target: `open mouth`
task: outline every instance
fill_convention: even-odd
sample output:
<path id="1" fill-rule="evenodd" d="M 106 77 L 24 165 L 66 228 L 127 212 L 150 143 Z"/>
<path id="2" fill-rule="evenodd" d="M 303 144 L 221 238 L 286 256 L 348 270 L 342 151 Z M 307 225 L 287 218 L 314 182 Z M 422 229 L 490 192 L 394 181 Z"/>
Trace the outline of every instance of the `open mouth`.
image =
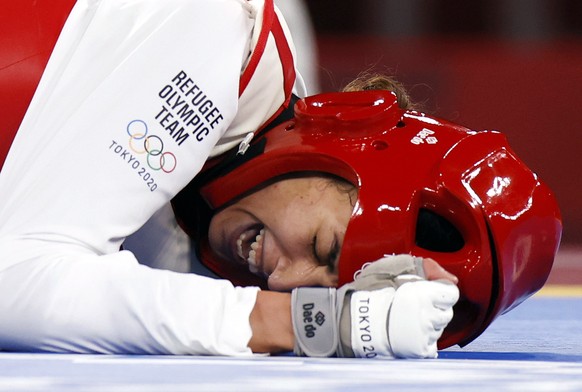
<path id="1" fill-rule="evenodd" d="M 256 274 L 260 274 L 261 261 L 263 241 L 265 231 L 263 226 L 254 226 L 241 233 L 236 242 L 237 255 L 248 265 L 250 272 Z"/>

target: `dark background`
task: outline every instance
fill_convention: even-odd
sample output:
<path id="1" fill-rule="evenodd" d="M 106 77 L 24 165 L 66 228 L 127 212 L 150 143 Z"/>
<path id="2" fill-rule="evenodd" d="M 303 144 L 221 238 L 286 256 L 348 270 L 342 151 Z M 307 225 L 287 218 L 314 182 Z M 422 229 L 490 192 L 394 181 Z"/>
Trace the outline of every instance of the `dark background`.
<path id="1" fill-rule="evenodd" d="M 320 90 L 337 90 L 364 70 L 374 70 L 395 75 L 409 90 L 414 100 L 423 104 L 426 111 L 475 129 L 496 129 L 505 133 L 515 151 L 554 191 L 561 207 L 564 223 L 563 245 L 582 245 L 582 1 L 570 0 L 306 0 L 316 36 Z"/>

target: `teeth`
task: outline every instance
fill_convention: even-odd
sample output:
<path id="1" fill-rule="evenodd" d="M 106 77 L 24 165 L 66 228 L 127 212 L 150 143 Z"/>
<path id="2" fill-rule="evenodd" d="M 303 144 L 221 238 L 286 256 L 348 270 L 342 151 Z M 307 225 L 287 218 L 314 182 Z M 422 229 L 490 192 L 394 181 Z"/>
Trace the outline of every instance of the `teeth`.
<path id="1" fill-rule="evenodd" d="M 243 232 L 237 241 L 237 250 L 238 256 L 244 259 L 244 257 L 242 245 L 247 236 Z"/>
<path id="2" fill-rule="evenodd" d="M 256 236 L 254 241 L 250 245 L 250 250 L 248 256 L 246 259 L 247 260 L 250 272 L 255 273 L 259 273 L 259 268 L 257 264 L 256 257 L 257 250 L 262 244 L 264 233 L 264 229 L 261 229 Z M 237 253 L 241 258 L 245 259 L 244 253 L 243 246 L 247 238 L 246 234 L 244 232 L 237 241 Z"/>
<path id="3" fill-rule="evenodd" d="M 258 272 L 258 266 L 257 266 L 255 258 L 256 258 L 256 252 L 255 250 L 251 250 L 249 253 L 249 256 L 247 260 L 250 272 L 254 273 Z"/>
<path id="4" fill-rule="evenodd" d="M 264 233 L 264 229 L 263 228 L 255 238 L 255 240 L 251 245 L 251 250 L 249 251 L 249 255 L 247 259 L 247 260 L 249 267 L 250 272 L 255 273 L 259 271 L 256 259 L 256 252 L 259 247 L 262 243 L 262 241 Z"/>

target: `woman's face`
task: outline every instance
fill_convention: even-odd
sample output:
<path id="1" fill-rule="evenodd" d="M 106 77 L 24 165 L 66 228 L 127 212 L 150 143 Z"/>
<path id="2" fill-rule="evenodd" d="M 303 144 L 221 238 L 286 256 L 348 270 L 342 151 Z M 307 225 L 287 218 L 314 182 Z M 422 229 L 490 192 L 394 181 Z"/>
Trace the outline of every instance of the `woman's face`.
<path id="1" fill-rule="evenodd" d="M 328 178 L 320 177 L 303 177 L 280 180 L 249 195 L 217 213 L 212 219 L 209 228 L 209 243 L 214 252 L 224 259 L 248 265 L 251 272 L 267 278 L 269 290 L 288 291 L 299 286 L 337 286 L 337 262 L 353 206 L 350 196 L 355 197 L 355 190 L 349 191 L 345 187 Z"/>

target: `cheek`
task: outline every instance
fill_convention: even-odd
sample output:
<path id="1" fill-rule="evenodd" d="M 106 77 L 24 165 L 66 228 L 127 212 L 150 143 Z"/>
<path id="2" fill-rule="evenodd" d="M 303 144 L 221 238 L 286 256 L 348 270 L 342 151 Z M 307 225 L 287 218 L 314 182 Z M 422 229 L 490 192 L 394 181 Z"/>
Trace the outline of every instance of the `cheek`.
<path id="1" fill-rule="evenodd" d="M 221 222 L 220 216 L 217 215 L 213 217 L 212 218 L 209 225 L 208 232 L 209 238 L 215 237 L 220 226 L 220 220 Z"/>
<path id="2" fill-rule="evenodd" d="M 286 265 L 282 264 L 278 266 L 276 270 L 272 273 L 268 279 L 268 286 L 270 290 L 279 291 L 290 291 L 295 288 L 307 286 L 322 287 L 336 287 L 338 278 L 336 274 L 329 272 L 328 268 L 323 266 L 314 266 L 307 262 L 304 263 L 299 261 L 295 262 L 289 261 Z"/>
<path id="3" fill-rule="evenodd" d="M 220 244 L 223 238 L 223 229 L 228 223 L 229 215 L 227 211 L 222 211 L 211 218 L 208 230 L 208 237 L 209 243 L 212 249 L 216 251 Z"/>

